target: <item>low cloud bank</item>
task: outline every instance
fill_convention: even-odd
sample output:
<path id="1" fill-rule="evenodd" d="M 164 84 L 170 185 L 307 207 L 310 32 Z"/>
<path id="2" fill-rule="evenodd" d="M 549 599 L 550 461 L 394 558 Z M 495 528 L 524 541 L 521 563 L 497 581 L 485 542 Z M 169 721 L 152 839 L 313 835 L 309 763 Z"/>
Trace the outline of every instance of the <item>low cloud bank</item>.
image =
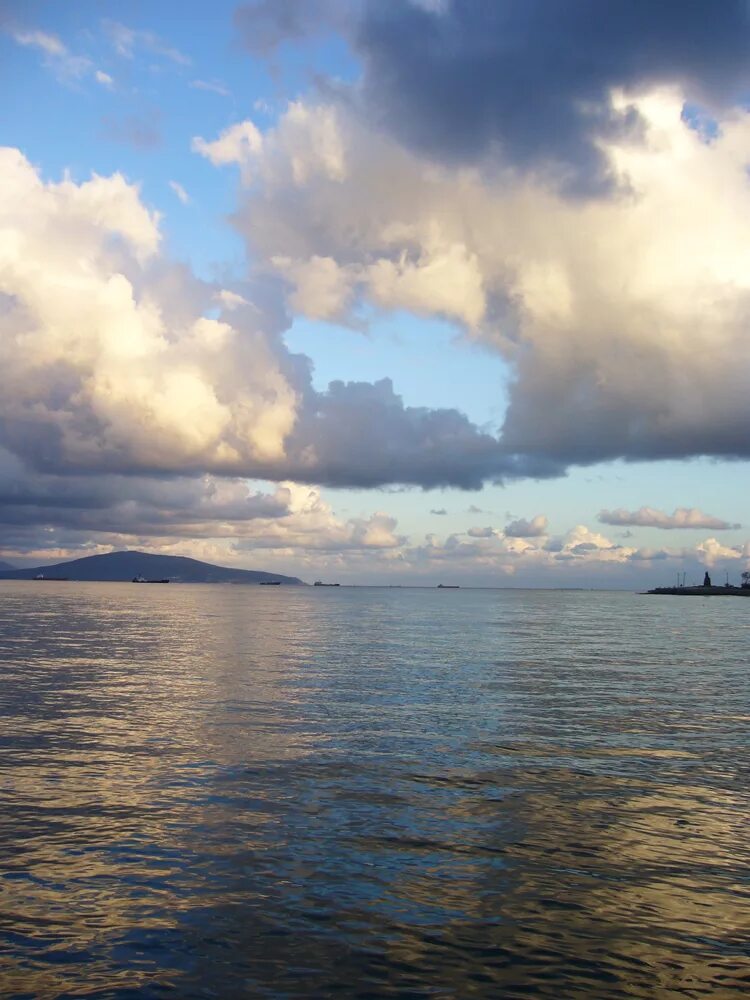
<path id="1" fill-rule="evenodd" d="M 660 528 L 666 530 L 685 529 L 733 530 L 741 528 L 741 524 L 732 523 L 705 513 L 695 508 L 677 508 L 671 515 L 659 510 L 645 506 L 636 511 L 628 511 L 622 508 L 614 510 L 602 510 L 597 517 L 601 523 L 612 525 L 648 527 Z"/>

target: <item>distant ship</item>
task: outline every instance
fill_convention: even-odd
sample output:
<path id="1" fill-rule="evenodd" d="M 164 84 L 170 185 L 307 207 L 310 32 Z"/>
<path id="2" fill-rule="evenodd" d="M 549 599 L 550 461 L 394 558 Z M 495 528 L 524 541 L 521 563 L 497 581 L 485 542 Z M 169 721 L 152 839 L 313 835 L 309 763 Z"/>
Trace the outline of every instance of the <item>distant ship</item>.
<path id="1" fill-rule="evenodd" d="M 49 581 L 57 582 L 62 581 L 67 581 L 70 579 L 68 577 L 56 576 L 46 576 L 42 573 L 38 573 L 34 578 L 34 580 Z"/>
<path id="2" fill-rule="evenodd" d="M 132 580 L 133 583 L 137 583 L 166 584 L 170 582 L 169 578 L 159 579 L 147 579 L 137 574 Z"/>
<path id="3" fill-rule="evenodd" d="M 271 586 L 279 586 L 281 582 L 282 581 L 271 580 L 273 581 L 261 581 L 260 580 L 259 585 Z"/>
<path id="4" fill-rule="evenodd" d="M 337 587 L 341 585 L 338 583 L 326 583 L 320 580 L 316 580 L 314 583 L 314 587 Z"/>
<path id="5" fill-rule="evenodd" d="M 460 589 L 460 585 L 451 585 L 439 584 L 438 586 L 437 584 L 437 589 Z"/>

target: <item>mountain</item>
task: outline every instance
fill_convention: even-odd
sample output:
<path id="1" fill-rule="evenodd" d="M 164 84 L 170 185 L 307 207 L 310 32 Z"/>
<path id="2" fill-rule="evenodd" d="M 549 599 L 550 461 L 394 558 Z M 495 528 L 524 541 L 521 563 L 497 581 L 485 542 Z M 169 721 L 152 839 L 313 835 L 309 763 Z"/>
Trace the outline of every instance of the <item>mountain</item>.
<path id="1" fill-rule="evenodd" d="M 138 575 L 148 579 L 168 579 L 174 582 L 197 583 L 237 583 L 256 584 L 266 581 L 275 581 L 290 585 L 304 585 L 300 579 L 266 572 L 246 570 L 217 566 L 187 557 L 158 555 L 135 551 L 122 551 L 25 569 L 3 569 L 0 573 L 0 579 L 32 579 L 40 573 L 50 577 L 66 577 L 71 580 L 108 582 L 115 581 L 130 581 Z"/>
<path id="2" fill-rule="evenodd" d="M 0 572 L 13 570 L 16 568 L 12 564 L 2 560 L 0 560 Z"/>

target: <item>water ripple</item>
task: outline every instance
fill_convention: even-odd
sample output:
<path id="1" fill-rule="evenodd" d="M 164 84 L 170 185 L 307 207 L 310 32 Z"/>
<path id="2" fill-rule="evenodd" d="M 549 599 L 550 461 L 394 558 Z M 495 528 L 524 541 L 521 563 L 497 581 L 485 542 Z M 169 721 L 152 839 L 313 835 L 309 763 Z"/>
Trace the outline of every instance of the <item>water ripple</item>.
<path id="1" fill-rule="evenodd" d="M 624 594 L 434 591 L 98 585 L 1 582 L 0 595 L 0 991 L 5 997 L 343 997 L 726 998 L 750 993 L 750 847 L 748 843 L 750 679 L 746 668 L 746 602 L 662 601 Z"/>

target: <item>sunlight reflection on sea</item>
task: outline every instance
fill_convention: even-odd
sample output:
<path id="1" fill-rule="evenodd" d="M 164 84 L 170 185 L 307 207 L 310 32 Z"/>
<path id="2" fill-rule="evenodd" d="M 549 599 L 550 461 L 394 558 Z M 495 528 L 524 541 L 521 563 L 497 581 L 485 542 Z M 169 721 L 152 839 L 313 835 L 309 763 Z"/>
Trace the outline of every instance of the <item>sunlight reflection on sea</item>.
<path id="1" fill-rule="evenodd" d="M 0 582 L 0 991 L 5 996 L 349 996 L 589 998 L 738 996 L 750 993 L 750 849 L 748 845 L 750 681 L 747 666 L 750 604 L 741 600 L 685 600 L 612 593 L 204 586 L 134 587 L 127 584 L 26 583 Z"/>

